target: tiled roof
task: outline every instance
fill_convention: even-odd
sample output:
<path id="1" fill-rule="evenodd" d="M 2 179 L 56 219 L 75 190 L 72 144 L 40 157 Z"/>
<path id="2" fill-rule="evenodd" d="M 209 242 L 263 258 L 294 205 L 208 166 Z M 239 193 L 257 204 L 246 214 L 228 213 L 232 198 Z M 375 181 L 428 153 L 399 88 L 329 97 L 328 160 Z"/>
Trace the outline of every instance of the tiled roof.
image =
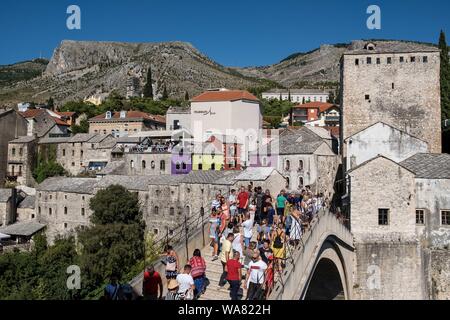
<path id="1" fill-rule="evenodd" d="M 22 136 L 18 138 L 9 142 L 10 143 L 20 144 L 32 142 L 32 141 L 36 140 L 36 137 L 32 136 Z"/>
<path id="2" fill-rule="evenodd" d="M 239 175 L 240 171 L 191 171 L 189 174 L 185 175 L 182 181 L 183 183 L 200 184 L 207 184 L 228 185 L 233 185 L 235 177 Z"/>
<path id="3" fill-rule="evenodd" d="M 25 118 L 34 118 L 42 113 L 46 112 L 46 110 L 42 109 L 29 109 L 23 112 L 18 112 Z"/>
<path id="4" fill-rule="evenodd" d="M 240 173 L 235 179 L 235 180 L 246 181 L 265 181 L 275 170 L 274 168 L 268 167 L 260 167 L 256 168 L 250 167 Z"/>
<path id="5" fill-rule="evenodd" d="M 137 120 L 150 120 L 162 123 L 166 123 L 165 116 L 148 114 L 148 113 L 137 111 L 126 111 L 126 114 L 124 118 L 120 118 L 120 112 L 111 112 L 111 119 L 106 119 L 106 113 L 99 115 L 89 119 L 89 121 L 101 121 L 118 120 L 122 121 Z"/>
<path id="6" fill-rule="evenodd" d="M 308 103 L 302 104 L 294 106 L 294 108 L 299 109 L 311 109 L 315 108 L 319 109 L 319 112 L 323 112 L 333 107 L 336 107 L 336 105 L 330 103 L 318 102 L 310 102 Z"/>
<path id="7" fill-rule="evenodd" d="M 93 138 L 98 134 L 95 133 L 79 133 L 75 135 L 68 140 L 69 143 L 76 143 L 87 142 Z"/>
<path id="8" fill-rule="evenodd" d="M 35 207 L 35 201 L 36 197 L 34 196 L 26 196 L 25 199 L 22 200 L 19 205 L 18 208 L 24 208 L 34 209 Z"/>
<path id="9" fill-rule="evenodd" d="M 398 53 L 431 52 L 439 52 L 439 48 L 432 46 L 418 43 L 403 41 L 369 41 L 360 40 L 356 41 L 353 41 L 350 47 L 350 50 L 344 53 L 344 55 L 361 54 L 391 53 Z M 374 50 L 369 50 L 365 49 L 365 46 L 370 43 L 375 44 Z"/>
<path id="10" fill-rule="evenodd" d="M 83 178 L 61 177 L 53 177 L 45 180 L 45 181 L 38 185 L 37 190 L 38 191 L 63 192 L 74 193 L 90 194 L 93 192 L 94 188 L 98 181 L 97 179 L 93 178 Z"/>
<path id="11" fill-rule="evenodd" d="M 20 222 L 12 224 L 0 229 L 0 232 L 8 235 L 15 236 L 24 236 L 28 237 L 31 236 L 41 230 L 47 226 L 45 224 L 41 224 L 33 221 L 28 221 L 26 222 Z"/>
<path id="12" fill-rule="evenodd" d="M 56 117 L 52 117 L 55 122 L 57 125 L 66 126 L 71 126 L 68 123 Z"/>
<path id="13" fill-rule="evenodd" d="M 450 154 L 431 154 L 421 153 L 413 156 L 401 162 L 400 161 L 400 165 L 415 173 L 417 178 L 432 179 L 450 179 Z"/>
<path id="14" fill-rule="evenodd" d="M 148 190 L 148 186 L 150 182 L 153 177 L 144 175 L 137 176 L 115 175 L 106 175 L 98 181 L 95 187 L 98 188 L 106 188 L 112 185 L 120 185 L 130 190 L 139 190 L 143 191 Z"/>
<path id="15" fill-rule="evenodd" d="M 224 91 L 207 91 L 191 99 L 191 102 L 204 102 L 227 101 L 236 101 L 240 100 L 259 101 L 258 98 L 253 95 L 247 91 L 241 90 L 226 90 Z"/>

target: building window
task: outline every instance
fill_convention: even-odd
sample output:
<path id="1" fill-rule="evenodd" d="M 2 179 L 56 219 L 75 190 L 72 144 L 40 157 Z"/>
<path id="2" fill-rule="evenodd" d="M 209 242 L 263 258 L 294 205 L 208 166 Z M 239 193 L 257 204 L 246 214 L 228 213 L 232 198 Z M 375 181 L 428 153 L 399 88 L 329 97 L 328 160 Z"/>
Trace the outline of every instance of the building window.
<path id="1" fill-rule="evenodd" d="M 72 150 L 72 156 L 75 156 L 75 152 L 76 151 Z"/>
<path id="2" fill-rule="evenodd" d="M 303 160 L 299 160 L 299 171 L 302 171 L 304 167 L 303 166 Z"/>
<path id="3" fill-rule="evenodd" d="M 50 201 L 52 199 L 52 195 L 50 193 L 49 197 Z"/>
<path id="4" fill-rule="evenodd" d="M 359 65 L 359 59 L 355 59 L 355 65 Z"/>
<path id="5" fill-rule="evenodd" d="M 288 176 L 286 179 L 286 188 L 289 188 L 290 186 L 290 179 Z"/>
<path id="6" fill-rule="evenodd" d="M 85 208 L 81 208 L 81 215 L 84 216 L 85 216 Z"/>
<path id="7" fill-rule="evenodd" d="M 75 166 L 75 162 L 72 162 L 71 165 L 72 167 Z"/>
<path id="8" fill-rule="evenodd" d="M 41 214 L 41 207 L 38 207 L 38 214 Z"/>
<path id="9" fill-rule="evenodd" d="M 14 157 L 16 153 L 16 149 L 14 148 L 12 148 L 12 154 Z"/>
<path id="10" fill-rule="evenodd" d="M 400 57 L 400 60 L 399 58 L 400 63 L 403 63 L 405 61 L 404 58 L 405 57 Z"/>
<path id="11" fill-rule="evenodd" d="M 187 169 L 187 166 L 185 162 L 182 162 L 182 169 L 185 170 Z"/>
<path id="12" fill-rule="evenodd" d="M 67 215 L 68 211 L 67 207 L 64 207 L 64 214 Z"/>
<path id="13" fill-rule="evenodd" d="M 156 227 L 154 230 L 153 228 L 153 233 L 154 235 L 158 235 L 159 231 Z"/>
<path id="14" fill-rule="evenodd" d="M 211 170 L 215 170 L 216 168 L 215 163 L 212 163 L 211 166 Z"/>
<path id="15" fill-rule="evenodd" d="M 263 157 L 262 160 L 262 166 L 265 166 L 263 167 L 267 166 L 267 157 Z"/>
<path id="16" fill-rule="evenodd" d="M 289 171 L 290 169 L 290 162 L 291 161 L 287 160 L 285 162 L 285 171 Z"/>
<path id="17" fill-rule="evenodd" d="M 68 225 L 67 223 L 64 223 L 64 229 L 67 229 Z"/>
<path id="18" fill-rule="evenodd" d="M 378 209 L 378 224 L 384 226 L 389 225 L 389 209 Z"/>
<path id="19" fill-rule="evenodd" d="M 157 215 L 159 214 L 159 208 L 160 207 L 156 206 L 154 208 L 154 214 Z"/>
<path id="20" fill-rule="evenodd" d="M 450 224 L 450 211 L 448 210 L 445 210 L 441 211 L 441 221 L 443 226 L 449 226 Z"/>
<path id="21" fill-rule="evenodd" d="M 370 100 L 370 95 L 365 95 L 365 100 Z"/>
<path id="22" fill-rule="evenodd" d="M 180 170 L 180 164 L 178 161 L 176 164 L 176 170 Z"/>
<path id="23" fill-rule="evenodd" d="M 416 224 L 419 225 L 425 225 L 424 210 L 420 209 L 419 209 L 417 210 L 416 211 Z"/>
<path id="24" fill-rule="evenodd" d="M 151 161 L 151 168 L 154 169 L 155 167 L 155 162 L 153 161 Z"/>
<path id="25" fill-rule="evenodd" d="M 168 234 L 170 235 L 168 236 L 173 236 L 174 232 L 173 230 L 169 230 Z"/>
<path id="26" fill-rule="evenodd" d="M 34 219 L 35 218 L 35 214 L 31 214 L 31 219 Z"/>
<path id="27" fill-rule="evenodd" d="M 413 62 L 417 61 L 416 60 L 416 57 L 414 56 L 412 57 L 410 57 L 410 61 Z"/>
<path id="28" fill-rule="evenodd" d="M 423 63 L 428 63 L 428 58 L 429 57 L 425 56 L 423 58 Z"/>
<path id="29" fill-rule="evenodd" d="M 299 187 L 303 187 L 304 185 L 304 181 L 303 177 L 299 177 Z"/>
<path id="30" fill-rule="evenodd" d="M 142 160 L 142 169 L 146 169 L 146 161 L 144 160 Z"/>
<path id="31" fill-rule="evenodd" d="M 130 162 L 130 168 L 133 169 L 134 169 L 134 162 L 132 159 Z"/>
<path id="32" fill-rule="evenodd" d="M 169 212 L 169 213 L 172 217 L 175 213 L 175 209 L 172 207 L 170 207 Z"/>
<path id="33" fill-rule="evenodd" d="M 23 154 L 23 149 L 21 148 L 19 148 L 19 156 L 22 156 Z"/>
<path id="34" fill-rule="evenodd" d="M 393 58 L 389 57 L 387 59 L 387 64 L 392 64 L 392 59 Z"/>
<path id="35" fill-rule="evenodd" d="M 62 156 L 65 156 L 66 155 L 66 151 L 64 148 L 62 151 Z"/>
<path id="36" fill-rule="evenodd" d="M 396 84 L 392 83 L 392 89 L 395 89 L 395 85 Z"/>
<path id="37" fill-rule="evenodd" d="M 51 209 L 50 207 L 48 212 L 51 217 L 52 214 L 52 207 Z"/>
<path id="38" fill-rule="evenodd" d="M 166 161 L 162 160 L 160 162 L 160 170 L 163 171 L 165 170 L 165 162 Z"/>
<path id="39" fill-rule="evenodd" d="M 376 61 L 377 65 L 381 64 L 381 59 L 380 58 L 376 58 Z"/>
<path id="40" fill-rule="evenodd" d="M 200 164 L 202 163 L 198 164 L 198 170 L 202 170 L 202 164 Z"/>
<path id="41" fill-rule="evenodd" d="M 367 57 L 367 64 L 372 64 L 372 58 L 371 57 Z"/>

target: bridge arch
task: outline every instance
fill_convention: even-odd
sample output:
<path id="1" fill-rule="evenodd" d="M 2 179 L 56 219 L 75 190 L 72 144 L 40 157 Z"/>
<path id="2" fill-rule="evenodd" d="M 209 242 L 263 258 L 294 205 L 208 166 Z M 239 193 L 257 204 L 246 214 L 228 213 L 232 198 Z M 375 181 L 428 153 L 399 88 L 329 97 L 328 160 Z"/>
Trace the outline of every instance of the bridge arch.
<path id="1" fill-rule="evenodd" d="M 316 259 L 314 267 L 303 290 L 302 290 L 299 298 L 302 300 L 324 300 L 349 299 L 348 280 L 348 276 L 346 271 L 345 262 L 340 252 L 340 248 L 332 243 L 328 238 L 321 247 L 320 254 Z"/>
<path id="2" fill-rule="evenodd" d="M 287 266 L 283 273 L 281 280 L 277 282 L 269 299 L 293 300 L 314 299 L 330 299 L 342 297 L 342 292 L 344 299 L 352 299 L 352 272 L 354 257 L 354 253 L 353 238 L 349 230 L 332 214 L 326 210 L 322 210 L 318 215 L 313 222 L 310 229 L 304 235 L 302 239 L 302 247 L 294 252 L 292 256 L 292 260 Z M 326 281 L 332 281 L 333 285 L 326 286 Z"/>

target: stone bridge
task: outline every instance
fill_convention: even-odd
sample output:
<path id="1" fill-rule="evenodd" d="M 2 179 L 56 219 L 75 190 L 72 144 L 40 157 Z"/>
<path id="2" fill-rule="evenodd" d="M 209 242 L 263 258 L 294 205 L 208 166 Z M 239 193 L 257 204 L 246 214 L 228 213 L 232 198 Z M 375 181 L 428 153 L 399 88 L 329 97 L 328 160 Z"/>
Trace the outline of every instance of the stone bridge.
<path id="1" fill-rule="evenodd" d="M 311 223 L 311 227 L 304 233 L 300 248 L 293 251 L 280 278 L 275 284 L 269 300 L 313 300 L 352 299 L 353 279 L 353 269 L 355 256 L 354 252 L 353 237 L 349 230 L 332 214 L 327 210 L 321 210 Z"/>

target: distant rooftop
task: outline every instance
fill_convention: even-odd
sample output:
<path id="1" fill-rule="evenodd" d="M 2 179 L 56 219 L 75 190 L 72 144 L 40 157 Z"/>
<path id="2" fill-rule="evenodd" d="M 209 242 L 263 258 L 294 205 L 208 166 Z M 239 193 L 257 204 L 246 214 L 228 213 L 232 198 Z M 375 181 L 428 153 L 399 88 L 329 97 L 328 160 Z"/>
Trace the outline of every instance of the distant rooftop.
<path id="1" fill-rule="evenodd" d="M 36 197 L 34 196 L 27 196 L 26 198 L 21 201 L 18 207 L 19 208 L 20 208 L 27 209 L 25 208 L 34 209 L 35 207 L 35 201 Z"/>
<path id="2" fill-rule="evenodd" d="M 37 186 L 37 191 L 63 192 L 73 193 L 88 194 L 92 193 L 98 181 L 97 179 L 93 178 L 83 178 L 61 177 L 53 177 L 47 179 Z"/>
<path id="3" fill-rule="evenodd" d="M 18 138 L 9 142 L 9 143 L 20 144 L 28 143 L 33 141 L 36 140 L 36 137 L 32 136 L 22 136 Z"/>
<path id="4" fill-rule="evenodd" d="M 252 94 L 247 91 L 243 90 L 219 90 L 217 91 L 207 91 L 191 99 L 191 102 L 207 102 L 230 101 L 234 101 L 245 100 L 259 102 L 259 99 Z"/>
<path id="5" fill-rule="evenodd" d="M 271 89 L 270 91 L 261 93 L 264 95 L 267 94 L 288 94 L 290 91 L 291 95 L 293 94 L 301 94 L 306 95 L 311 94 L 318 94 L 329 95 L 329 93 L 330 92 L 319 89 L 308 89 L 304 88 L 300 89 L 289 89 L 291 90 L 285 89 Z"/>
<path id="6" fill-rule="evenodd" d="M 0 232 L 8 235 L 15 236 L 23 236 L 28 237 L 33 235 L 41 230 L 46 226 L 45 224 L 41 224 L 33 221 L 28 221 L 26 222 L 18 222 L 11 225 L 5 226 L 7 227 L 0 228 Z"/>
<path id="7" fill-rule="evenodd" d="M 111 111 L 111 118 L 106 118 L 107 112 L 89 119 L 89 122 L 99 122 L 99 121 L 103 122 L 114 121 L 139 121 L 150 120 L 161 123 L 166 123 L 165 116 L 158 115 L 154 115 L 139 111 Z"/>

